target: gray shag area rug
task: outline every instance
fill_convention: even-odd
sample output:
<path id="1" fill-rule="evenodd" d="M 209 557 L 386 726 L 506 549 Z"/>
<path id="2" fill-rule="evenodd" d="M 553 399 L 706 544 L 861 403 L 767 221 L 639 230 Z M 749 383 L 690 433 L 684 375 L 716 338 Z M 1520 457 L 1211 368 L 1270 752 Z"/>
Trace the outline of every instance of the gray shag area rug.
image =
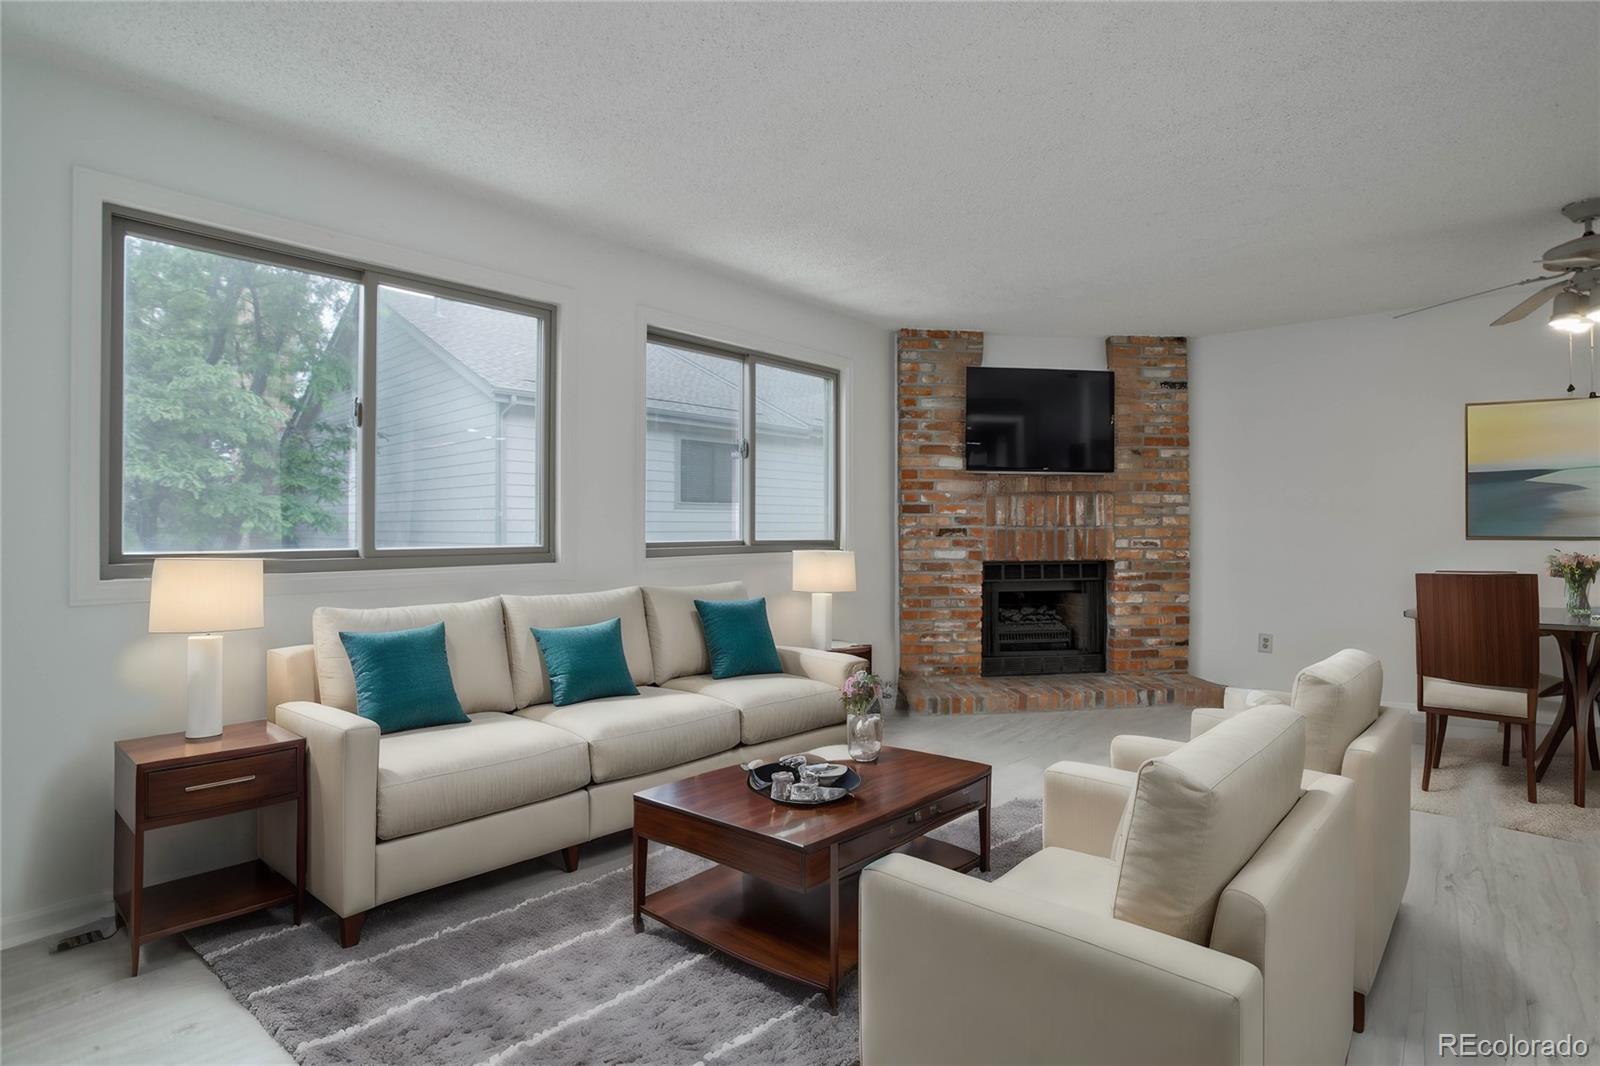
<path id="1" fill-rule="evenodd" d="M 556 879 L 489 875 L 387 904 L 373 911 L 357 948 L 339 949 L 334 916 L 319 904 L 302 926 L 290 926 L 287 908 L 190 931 L 188 941 L 240 1002 L 299 1063 L 774 1063 L 852 1064 L 859 1059 L 859 990 L 852 974 L 832 1015 L 822 994 L 740 963 L 647 919 L 644 934 L 633 932 L 630 864 Z M 1028 798 L 997 806 L 992 817 L 992 874 L 993 879 L 1042 847 L 1042 803 Z M 698 872 L 710 863 L 682 852 L 653 848 L 648 871 L 651 891 Z M 976 815 L 969 815 L 932 834 L 969 847 L 976 839 Z"/>
<path id="2" fill-rule="evenodd" d="M 1501 766 L 1501 739 L 1469 734 L 1460 737 L 1447 733 L 1439 767 L 1432 772 L 1429 792 L 1421 791 L 1421 761 L 1414 763 L 1411 774 L 1411 808 L 1416 810 L 1584 844 L 1600 845 L 1600 806 L 1595 798 L 1600 792 L 1600 772 L 1588 772 L 1588 806 L 1580 808 L 1573 804 L 1574 763 L 1570 733 L 1536 788 L 1537 804 L 1527 802 L 1525 765 L 1517 738 L 1513 737 L 1510 766 Z"/>

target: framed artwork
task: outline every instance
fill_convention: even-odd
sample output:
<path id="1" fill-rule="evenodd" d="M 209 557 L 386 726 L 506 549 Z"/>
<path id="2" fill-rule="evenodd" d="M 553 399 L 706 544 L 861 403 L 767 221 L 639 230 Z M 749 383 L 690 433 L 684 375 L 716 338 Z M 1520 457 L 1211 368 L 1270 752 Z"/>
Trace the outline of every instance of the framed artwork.
<path id="1" fill-rule="evenodd" d="M 1600 398 L 1566 398 L 1547 400 L 1468 404 L 1465 409 L 1466 483 L 1466 535 L 1468 539 L 1526 539 L 1549 540 L 1600 539 Z"/>

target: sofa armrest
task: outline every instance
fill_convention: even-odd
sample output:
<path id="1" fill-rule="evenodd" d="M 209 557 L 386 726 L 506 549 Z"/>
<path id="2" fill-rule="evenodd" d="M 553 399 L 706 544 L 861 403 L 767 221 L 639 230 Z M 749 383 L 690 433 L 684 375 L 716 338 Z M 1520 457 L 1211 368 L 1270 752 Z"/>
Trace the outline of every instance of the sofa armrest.
<path id="1" fill-rule="evenodd" d="M 866 669 L 866 660 L 852 655 L 798 646 L 777 646 L 779 658 L 785 673 L 828 683 L 840 688 L 851 673 Z"/>
<path id="2" fill-rule="evenodd" d="M 1110 747 L 1110 764 L 1115 769 L 1136 773 L 1145 762 L 1168 754 L 1184 746 L 1184 741 L 1135 735 L 1118 735 L 1113 738 Z"/>
<path id="3" fill-rule="evenodd" d="M 861 1059 L 864 1066 L 899 1063 L 1260 1063 L 1263 1055 L 1263 987 L 1260 972 L 1240 960 L 1153 930 L 1028 896 L 903 855 L 891 854 L 866 868 L 860 886 Z"/>
<path id="4" fill-rule="evenodd" d="M 1073 762 L 1059 762 L 1045 769 L 1044 780 L 1043 842 L 1045 847 L 1059 847 L 1104 857 L 1111 857 L 1115 836 L 1124 810 L 1137 782 L 1136 774 L 1113 768 Z"/>
<path id="5" fill-rule="evenodd" d="M 1402 708 L 1381 707 L 1378 718 L 1347 747 L 1340 773 L 1353 783 L 1355 814 L 1355 890 L 1357 894 L 1355 980 L 1356 991 L 1370 992 L 1408 880 L 1410 857 L 1410 793 L 1412 748 L 1410 714 Z"/>
<path id="6" fill-rule="evenodd" d="M 343 918 L 367 910 L 375 903 L 376 815 L 377 771 L 380 730 L 375 722 L 342 710 L 304 701 L 284 703 L 276 708 L 275 720 L 279 726 L 306 739 L 308 762 L 308 858 L 307 883 L 310 891 Z M 287 876 L 294 876 L 294 806 L 286 804 L 263 810 L 258 817 L 258 850 L 264 860 Z"/>
<path id="7" fill-rule="evenodd" d="M 267 706 L 269 719 L 275 720 L 276 708 L 285 703 L 305 701 L 315 703 L 318 699 L 318 693 L 313 646 L 309 644 L 268 649 L 266 662 Z"/>

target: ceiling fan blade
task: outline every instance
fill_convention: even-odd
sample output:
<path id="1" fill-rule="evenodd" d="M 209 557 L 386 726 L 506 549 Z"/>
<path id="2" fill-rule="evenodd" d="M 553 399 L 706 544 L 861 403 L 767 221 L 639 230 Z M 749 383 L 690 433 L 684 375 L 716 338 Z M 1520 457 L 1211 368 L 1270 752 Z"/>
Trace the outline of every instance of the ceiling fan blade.
<path id="1" fill-rule="evenodd" d="M 1567 287 L 1568 281 L 1564 276 L 1561 280 L 1538 291 L 1525 299 L 1490 324 L 1495 326 L 1516 322 L 1526 317 Z"/>
<path id="2" fill-rule="evenodd" d="M 1553 280 L 1549 274 L 1537 277 L 1529 278 L 1484 290 L 1394 315 L 1393 318 L 1398 319 L 1440 307 L 1515 287 Z M 1567 275 L 1562 275 L 1560 280 L 1563 284 Z"/>

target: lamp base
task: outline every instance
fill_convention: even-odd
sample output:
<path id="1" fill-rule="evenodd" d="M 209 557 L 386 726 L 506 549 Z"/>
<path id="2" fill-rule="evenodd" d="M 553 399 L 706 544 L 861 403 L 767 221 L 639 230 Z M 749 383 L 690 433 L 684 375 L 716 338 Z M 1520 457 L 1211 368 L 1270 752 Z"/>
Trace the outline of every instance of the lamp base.
<path id="1" fill-rule="evenodd" d="M 811 642 L 813 647 L 824 651 L 832 649 L 832 593 L 822 592 L 812 592 L 812 609 Z"/>
<path id="2" fill-rule="evenodd" d="M 185 735 L 187 739 L 207 739 L 220 735 L 223 730 L 222 712 L 223 696 L 223 637 L 219 634 L 195 634 L 188 637 L 187 652 L 187 682 L 188 714 Z"/>

